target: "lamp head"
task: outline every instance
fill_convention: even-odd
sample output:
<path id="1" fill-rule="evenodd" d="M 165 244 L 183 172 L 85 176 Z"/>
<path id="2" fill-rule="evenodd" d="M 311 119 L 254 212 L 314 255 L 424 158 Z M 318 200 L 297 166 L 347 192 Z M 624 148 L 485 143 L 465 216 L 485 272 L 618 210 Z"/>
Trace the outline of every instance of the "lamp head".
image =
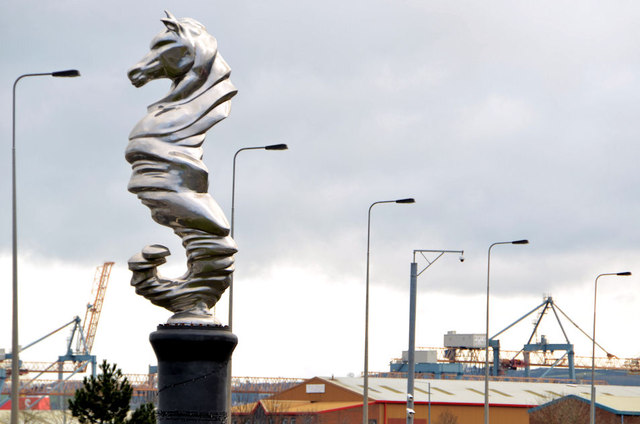
<path id="1" fill-rule="evenodd" d="M 630 276 L 633 274 L 630 272 L 621 272 L 616 274 L 618 276 Z"/>
<path id="2" fill-rule="evenodd" d="M 287 144 L 276 144 L 274 145 L 269 145 L 264 147 L 265 150 L 288 150 L 288 148 Z"/>
<path id="3" fill-rule="evenodd" d="M 525 239 L 521 240 L 512 241 L 511 244 L 518 245 L 522 245 L 529 244 L 529 241 Z"/>
<path id="4" fill-rule="evenodd" d="M 71 70 L 66 70 L 53 72 L 50 74 L 54 77 L 79 77 L 81 73 L 77 70 L 73 69 Z"/>
<path id="5" fill-rule="evenodd" d="M 395 203 L 404 204 L 411 204 L 415 203 L 415 199 L 413 198 L 403 198 L 405 199 L 401 199 L 395 200 Z"/>

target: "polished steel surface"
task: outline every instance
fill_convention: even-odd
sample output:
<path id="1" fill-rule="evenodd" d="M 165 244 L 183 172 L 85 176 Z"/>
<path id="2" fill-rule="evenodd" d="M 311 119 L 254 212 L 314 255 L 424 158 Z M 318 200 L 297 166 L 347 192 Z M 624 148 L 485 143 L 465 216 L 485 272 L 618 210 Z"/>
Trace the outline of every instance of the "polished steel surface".
<path id="1" fill-rule="evenodd" d="M 165 246 L 155 244 L 147 246 L 129 260 L 129 268 L 133 273 L 131 283 L 138 294 L 174 313 L 168 323 L 192 323 L 219 324 L 210 311 L 230 283 L 237 246 L 231 237 L 229 224 L 223 212 L 208 191 L 208 171 L 202 160 L 205 134 L 212 126 L 228 116 L 230 109 L 230 99 L 238 92 L 229 79 L 230 68 L 218 52 L 216 39 L 208 33 L 203 25 L 191 18 L 176 18 L 166 11 L 167 18 L 161 20 L 167 28 L 151 40 L 150 52 L 127 72 L 133 86 L 140 87 L 153 79 L 166 78 L 172 80 L 171 90 L 163 99 L 149 106 L 147 115 L 141 119 L 131 132 L 125 156 L 133 171 L 128 187 L 151 211 L 152 218 L 159 224 L 170 227 L 180 237 L 186 250 L 188 271 L 181 277 L 172 279 L 160 276 L 156 268 L 165 262 L 170 252 Z"/>

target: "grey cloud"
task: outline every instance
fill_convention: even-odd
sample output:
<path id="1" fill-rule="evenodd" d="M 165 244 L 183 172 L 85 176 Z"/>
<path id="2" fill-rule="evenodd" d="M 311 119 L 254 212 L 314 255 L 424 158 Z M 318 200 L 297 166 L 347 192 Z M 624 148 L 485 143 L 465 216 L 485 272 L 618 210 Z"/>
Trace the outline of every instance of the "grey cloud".
<path id="1" fill-rule="evenodd" d="M 412 248 L 462 248 L 482 259 L 488 244 L 498 239 L 528 237 L 549 249 L 515 253 L 518 265 L 532 271 L 524 278 L 521 270 L 509 270 L 513 290 L 538 293 L 540 273 L 534 263 L 554 264 L 568 282 L 584 265 L 575 260 L 573 270 L 556 263 L 556 256 L 578 251 L 585 259 L 593 249 L 634 249 L 640 237 L 636 229 L 638 176 L 633 159 L 639 156 L 634 111 L 639 103 L 637 9 L 600 5 L 594 10 L 558 4 L 474 6 L 473 1 L 431 5 L 420 2 L 272 2 L 256 5 L 241 1 L 234 4 L 202 2 L 168 4 L 173 14 L 200 19 L 219 40 L 221 53 L 231 65 L 233 81 L 239 89 L 230 117 L 210 131 L 204 155 L 212 174 L 211 191 L 227 212 L 230 208 L 231 158 L 239 147 L 284 142 L 291 146 L 288 152 L 252 152 L 240 157 L 237 212 L 238 263 L 257 273 L 263 266 L 294 261 L 318 265 L 335 278 L 361 278 L 364 274 L 367 207 L 376 200 L 414 195 L 417 205 L 375 209 L 375 284 L 398 284 L 406 278 Z M 126 189 L 130 170 L 122 155 L 129 132 L 147 106 L 167 91 L 166 80 L 136 90 L 126 81 L 125 70 L 145 53 L 150 38 L 161 29 L 162 9 L 151 1 L 78 6 L 70 2 L 40 9 L 14 4 L 6 9 L 3 25 L 10 63 L 0 71 L 4 75 L 3 98 L 10 99 L 10 82 L 20 73 L 77 66 L 84 77 L 71 81 L 30 80 L 19 87 L 18 139 L 21 246 L 62 259 L 95 263 L 111 257 L 121 262 L 146 243 L 167 242 L 178 258 L 182 256 L 176 236 L 149 220 L 148 212 Z M 483 280 L 483 259 L 470 260 L 451 290 L 478 290 Z M 10 138 L 8 99 L 1 110 L 0 129 Z M 9 234 L 3 230 L 2 249 L 9 250 Z M 8 223 L 10 210 L 4 208 L 0 215 Z M 0 191 L 9 200 L 8 182 Z M 9 181 L 7 160 L 3 179 Z"/>

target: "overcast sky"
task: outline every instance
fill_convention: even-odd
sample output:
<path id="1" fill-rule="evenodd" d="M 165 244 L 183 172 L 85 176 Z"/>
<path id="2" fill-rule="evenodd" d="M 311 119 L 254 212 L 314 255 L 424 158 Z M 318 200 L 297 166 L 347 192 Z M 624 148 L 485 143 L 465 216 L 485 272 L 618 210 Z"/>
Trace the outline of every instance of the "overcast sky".
<path id="1" fill-rule="evenodd" d="M 219 51 L 232 68 L 231 79 L 238 89 L 229 118 L 210 129 L 205 145 L 205 161 L 210 171 L 210 193 L 230 215 L 232 155 L 241 147 L 288 143 L 288 152 L 253 151 L 240 153 L 237 168 L 235 237 L 240 250 L 236 258 L 234 331 L 240 339 L 234 358 L 234 375 L 311 377 L 315 375 L 359 375 L 363 367 L 364 298 L 368 207 L 375 201 L 414 196 L 416 205 L 377 204 L 371 219 L 371 370 L 388 370 L 388 361 L 407 349 L 409 267 L 414 249 L 465 250 L 465 262 L 446 254 L 419 278 L 417 346 L 441 346 L 445 331 L 484 333 L 487 249 L 492 242 L 528 238 L 530 246 L 497 246 L 491 253 L 491 333 L 495 333 L 539 304 L 544 294 L 552 294 L 558 305 L 589 333 L 592 325 L 594 278 L 600 273 L 632 270 L 640 276 L 639 120 L 640 86 L 640 5 L 634 2 L 516 1 L 269 1 L 44 1 L 23 0 L 4 3 L 0 20 L 3 43 L 0 128 L 6 142 L 2 163 L 0 225 L 1 316 L 0 345 L 10 348 L 11 216 L 11 86 L 20 74 L 78 68 L 83 76 L 75 79 L 31 78 L 19 82 L 17 93 L 17 129 L 21 344 L 26 344 L 85 311 L 96 265 L 115 260 L 93 354 L 119 364 L 126 373 L 143 373 L 155 360 L 147 335 L 171 315 L 134 294 L 125 261 L 145 244 L 162 243 L 174 252 L 162 273 L 180 276 L 186 264 L 179 238 L 150 219 L 149 210 L 125 189 L 132 169 L 123 157 L 129 133 L 149 105 L 169 91 L 165 79 L 134 89 L 125 72 L 147 52 L 152 37 L 162 30 L 163 10 L 201 21 L 218 40 Z M 622 357 L 640 356 L 640 344 L 628 332 L 640 321 L 640 279 L 636 277 L 600 279 L 598 301 L 598 339 L 607 350 Z M 25 360 L 52 361 L 64 352 L 64 339 L 24 354 Z M 503 349 L 520 350 L 533 328 L 527 319 L 518 330 L 501 338 Z M 569 333 L 579 355 L 590 356 L 590 342 L 578 333 Z M 219 319 L 227 322 L 226 295 L 215 310 Z M 562 342 L 554 327 L 546 330 L 551 342 Z"/>

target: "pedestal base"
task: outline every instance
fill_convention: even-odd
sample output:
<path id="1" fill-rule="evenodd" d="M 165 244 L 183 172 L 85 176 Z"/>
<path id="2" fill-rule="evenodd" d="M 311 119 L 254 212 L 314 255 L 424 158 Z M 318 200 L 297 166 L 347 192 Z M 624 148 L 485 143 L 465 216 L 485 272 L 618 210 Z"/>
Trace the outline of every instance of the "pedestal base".
<path id="1" fill-rule="evenodd" d="M 159 325 L 158 330 L 150 334 L 150 340 L 158 361 L 158 424 L 197 423 L 226 423 L 228 416 L 228 394 L 227 385 L 229 374 L 229 362 L 233 351 L 237 343 L 237 337 L 229 331 L 228 327 L 175 325 Z"/>

